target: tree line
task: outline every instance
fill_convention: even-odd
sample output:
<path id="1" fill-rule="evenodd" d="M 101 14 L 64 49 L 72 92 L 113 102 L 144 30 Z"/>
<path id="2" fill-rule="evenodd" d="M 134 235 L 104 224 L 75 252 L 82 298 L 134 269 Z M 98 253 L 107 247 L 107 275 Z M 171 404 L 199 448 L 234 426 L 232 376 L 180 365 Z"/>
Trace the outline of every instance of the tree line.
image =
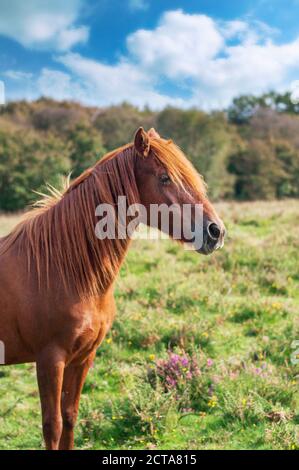
<path id="1" fill-rule="evenodd" d="M 141 125 L 146 129 L 154 126 L 163 137 L 173 139 L 184 151 L 208 183 L 210 197 L 215 200 L 225 199 L 248 200 L 299 197 L 299 105 L 292 103 L 289 94 L 268 93 L 259 97 L 243 96 L 235 99 L 227 110 L 207 113 L 197 109 L 185 110 L 169 107 L 157 113 L 149 109 L 140 110 L 127 103 L 105 108 L 86 107 L 72 102 L 58 102 L 45 98 L 32 102 L 21 101 L 8 103 L 0 108 L 0 211 L 22 210 L 38 197 L 32 190 L 43 192 L 46 182 L 58 186 L 60 177 L 72 171 L 72 178 L 77 176 L 107 152 L 132 140 L 134 131 Z"/>

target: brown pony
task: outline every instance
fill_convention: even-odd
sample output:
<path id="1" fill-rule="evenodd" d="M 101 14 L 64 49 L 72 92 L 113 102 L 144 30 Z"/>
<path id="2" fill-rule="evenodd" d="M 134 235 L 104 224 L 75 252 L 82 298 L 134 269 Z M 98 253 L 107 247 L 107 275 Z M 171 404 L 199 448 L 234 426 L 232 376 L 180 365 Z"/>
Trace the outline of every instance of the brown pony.
<path id="1" fill-rule="evenodd" d="M 130 237 L 100 240 L 95 236 L 95 227 L 98 221 L 95 210 L 100 203 L 112 204 L 115 209 L 118 196 L 125 196 L 128 204 L 142 203 L 148 210 L 151 204 L 172 204 L 199 203 L 203 204 L 203 245 L 198 251 L 206 254 L 223 245 L 224 227 L 207 198 L 202 179 L 176 145 L 163 139 L 152 128 L 147 134 L 141 127 L 136 133 L 134 142 L 107 154 L 104 158 L 74 181 L 61 194 L 52 188 L 52 194 L 41 201 L 9 235 L 0 240 L 0 340 L 5 349 L 5 364 L 36 362 L 37 376 L 41 401 L 43 432 L 47 449 L 72 449 L 74 441 L 74 428 L 78 412 L 81 390 L 98 348 L 111 326 L 115 313 L 115 304 L 113 294 L 114 282 L 130 244 Z M 171 223 L 168 234 L 172 235 Z"/>

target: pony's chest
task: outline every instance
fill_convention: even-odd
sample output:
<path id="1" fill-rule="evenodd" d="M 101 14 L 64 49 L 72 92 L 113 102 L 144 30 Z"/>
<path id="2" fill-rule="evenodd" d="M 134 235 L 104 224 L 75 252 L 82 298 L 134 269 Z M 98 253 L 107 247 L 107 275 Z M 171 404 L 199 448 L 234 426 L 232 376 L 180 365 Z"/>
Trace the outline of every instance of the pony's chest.
<path id="1" fill-rule="evenodd" d="M 72 359 L 79 358 L 80 360 L 85 358 L 89 356 L 101 343 L 105 337 L 110 327 L 111 323 L 108 316 L 103 317 L 97 313 L 91 312 L 85 312 L 77 323 L 74 333 L 72 344 L 71 353 Z"/>
<path id="2" fill-rule="evenodd" d="M 96 348 L 99 347 L 105 337 L 111 326 L 116 312 L 112 288 L 106 295 L 98 299 L 92 299 L 91 303 L 78 304 L 72 311 L 72 318 L 73 324 L 72 328 L 73 334 L 71 352 L 72 357 L 83 359 L 95 351 Z"/>

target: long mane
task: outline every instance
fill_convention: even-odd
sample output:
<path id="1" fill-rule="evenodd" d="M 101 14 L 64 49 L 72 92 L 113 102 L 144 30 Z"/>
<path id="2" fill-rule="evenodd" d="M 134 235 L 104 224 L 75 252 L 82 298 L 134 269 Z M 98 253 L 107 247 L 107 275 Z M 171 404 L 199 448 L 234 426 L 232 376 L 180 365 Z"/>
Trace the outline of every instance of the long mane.
<path id="1" fill-rule="evenodd" d="M 34 266 L 40 286 L 50 286 L 51 275 L 60 278 L 66 290 L 73 289 L 82 298 L 97 296 L 107 288 L 115 278 L 126 253 L 129 243 L 129 239 L 98 240 L 95 234 L 96 217 L 95 210 L 100 203 L 117 204 L 118 196 L 126 196 L 128 205 L 140 202 L 139 194 L 135 176 L 135 166 L 137 154 L 132 143 L 107 154 L 97 163 L 72 182 L 62 191 L 50 188 L 50 194 L 42 197 L 8 236 L 2 240 L 0 255 L 15 245 L 20 253 L 27 255 L 28 271 Z M 175 182 L 182 187 L 186 184 L 197 192 L 201 198 L 205 200 L 205 187 L 202 179 L 178 147 L 171 142 L 163 139 L 151 139 L 151 148 L 156 157 L 167 170 Z"/>

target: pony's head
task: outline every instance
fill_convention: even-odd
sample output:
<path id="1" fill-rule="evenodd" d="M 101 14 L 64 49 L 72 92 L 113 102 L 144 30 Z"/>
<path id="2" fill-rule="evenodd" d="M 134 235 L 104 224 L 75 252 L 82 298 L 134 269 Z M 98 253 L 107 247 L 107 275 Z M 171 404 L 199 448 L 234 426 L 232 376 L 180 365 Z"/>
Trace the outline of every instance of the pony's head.
<path id="1" fill-rule="evenodd" d="M 119 196 L 125 197 L 126 202 L 133 210 L 136 205 L 143 210 L 145 215 L 140 221 L 164 231 L 173 238 L 187 243 L 201 253 L 207 254 L 222 246 L 225 232 L 224 226 L 207 197 L 203 180 L 179 148 L 171 141 L 162 139 L 153 128 L 146 133 L 141 127 L 136 133 L 134 142 L 126 145 L 109 153 L 75 180 L 62 193 L 52 188 L 51 195 L 43 197 L 35 209 L 28 212 L 24 220 L 1 242 L 0 255 L 6 252 L 15 245 L 19 253 L 26 253 L 29 271 L 34 266 L 39 286 L 48 289 L 52 280 L 58 279 L 66 290 L 72 288 L 81 299 L 97 296 L 111 285 L 116 276 L 128 248 L 131 230 L 113 237 L 98 237 L 98 209 L 106 208 L 113 209 L 113 213 L 121 210 L 122 217 L 112 217 L 112 221 L 122 228 L 124 223 L 131 226 L 133 214 L 118 206 Z M 100 226 L 104 228 L 101 233 L 106 233 L 106 216 L 100 220 Z M 200 206 L 200 218 L 195 209 Z"/>
<path id="2" fill-rule="evenodd" d="M 171 141 L 162 139 L 154 129 L 146 132 L 140 127 L 135 134 L 134 147 L 136 152 L 135 175 L 141 203 L 146 209 L 146 223 L 159 229 L 171 236 L 194 246 L 197 251 L 204 254 L 208 254 L 223 245 L 225 233 L 224 225 L 207 197 L 204 181 L 180 149 Z M 196 237 L 201 239 L 200 245 L 196 246 Z M 160 208 L 157 215 L 153 214 L 157 209 L 157 204 Z M 167 207 L 173 210 L 167 212 Z M 167 217 L 166 222 L 163 218 Z"/>

